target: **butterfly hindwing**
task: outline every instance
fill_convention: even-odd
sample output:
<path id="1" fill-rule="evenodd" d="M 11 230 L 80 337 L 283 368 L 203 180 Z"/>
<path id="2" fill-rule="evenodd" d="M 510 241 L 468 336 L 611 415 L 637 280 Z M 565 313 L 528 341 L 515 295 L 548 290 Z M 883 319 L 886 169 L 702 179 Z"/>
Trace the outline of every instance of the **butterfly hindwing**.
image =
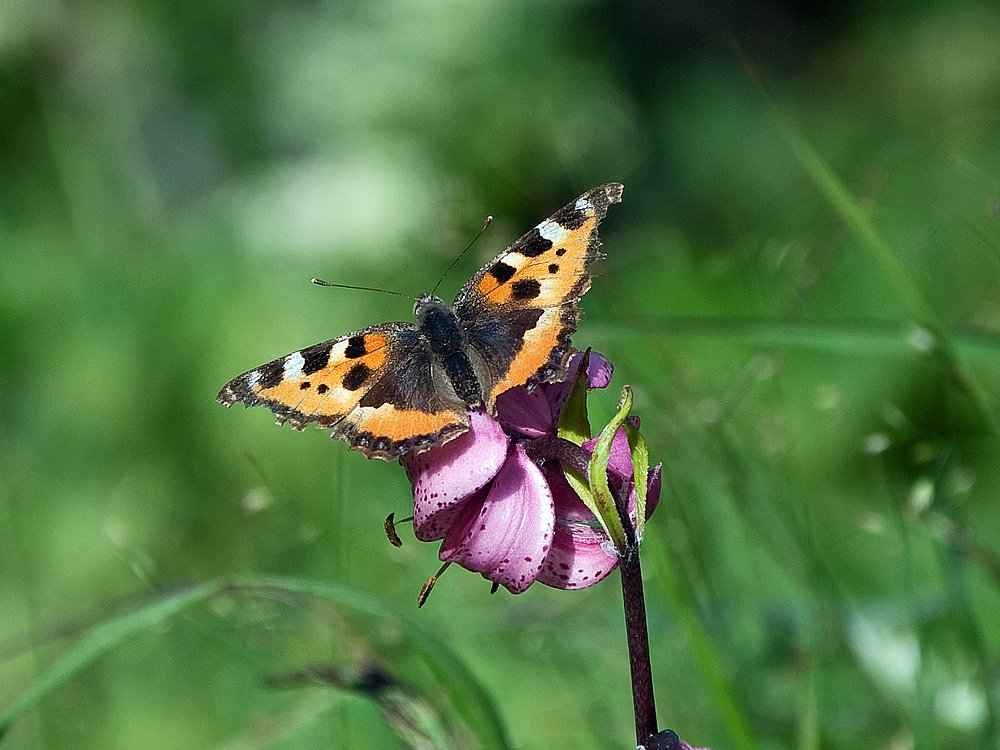
<path id="1" fill-rule="evenodd" d="M 490 406 L 500 393 L 521 385 L 532 386 L 562 377 L 571 352 L 569 337 L 575 330 L 579 313 L 577 302 L 590 287 L 589 264 L 602 257 L 596 231 L 610 204 L 620 202 L 623 188 L 620 183 L 609 183 L 593 189 L 540 223 L 483 268 L 461 289 L 453 305 L 469 336 L 471 346 L 477 350 L 489 367 L 493 380 L 487 395 Z"/>
<path id="2" fill-rule="evenodd" d="M 301 350 L 244 373 L 230 382 L 218 395 L 218 400 L 228 406 L 240 400 L 247 406 L 266 405 L 276 416 L 279 424 L 288 421 L 298 430 L 312 422 L 332 430 L 333 437 L 342 437 L 367 456 L 390 459 L 414 449 L 438 445 L 467 429 L 468 419 L 464 404 L 443 399 L 433 381 L 430 359 L 420 342 L 412 324 L 387 323 Z"/>

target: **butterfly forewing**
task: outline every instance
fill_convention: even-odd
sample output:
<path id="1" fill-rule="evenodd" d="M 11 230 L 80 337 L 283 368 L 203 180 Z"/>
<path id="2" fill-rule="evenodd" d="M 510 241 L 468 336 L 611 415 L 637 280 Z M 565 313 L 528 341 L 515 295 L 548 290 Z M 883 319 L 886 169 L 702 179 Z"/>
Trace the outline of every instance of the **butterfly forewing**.
<path id="1" fill-rule="evenodd" d="M 293 353 L 247 372 L 231 381 L 217 396 L 227 406 L 241 400 L 246 406 L 265 405 L 277 416 L 279 424 L 288 421 L 299 430 L 312 421 L 322 428 L 330 428 L 334 437 L 341 437 L 370 457 L 393 458 L 409 450 L 441 443 L 466 429 L 468 421 L 464 405 L 446 401 L 433 385 L 429 358 L 418 341 L 412 324 L 386 323 Z"/>
<path id="2" fill-rule="evenodd" d="M 623 186 L 617 183 L 609 183 L 593 189 L 540 223 L 478 272 L 459 292 L 454 307 L 470 338 L 470 343 L 490 366 L 495 375 L 488 398 L 490 404 L 501 393 L 513 387 L 555 380 L 562 376 L 572 350 L 569 343 L 579 315 L 577 303 L 592 282 L 586 267 L 601 256 L 596 230 L 610 204 L 620 202 Z"/>

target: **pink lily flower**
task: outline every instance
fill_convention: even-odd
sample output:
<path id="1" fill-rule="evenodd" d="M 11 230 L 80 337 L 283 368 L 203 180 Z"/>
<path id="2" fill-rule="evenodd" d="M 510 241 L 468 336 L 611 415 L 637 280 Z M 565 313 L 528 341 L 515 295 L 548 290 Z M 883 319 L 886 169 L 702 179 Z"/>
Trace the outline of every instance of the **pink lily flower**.
<path id="1" fill-rule="evenodd" d="M 582 355 L 574 356 L 566 382 L 540 385 L 530 393 L 519 387 L 506 392 L 497 400 L 497 420 L 482 410 L 470 414 L 471 430 L 440 447 L 403 460 L 414 491 L 414 530 L 420 541 L 443 541 L 438 558 L 464 566 L 516 594 L 524 591 L 535 581 L 560 589 L 586 588 L 607 576 L 617 564 L 617 554 L 597 519 L 569 486 L 557 461 L 536 462 L 528 455 L 533 439 L 556 436 L 559 419 Z M 628 492 L 630 515 L 636 511 L 631 455 L 623 429 L 613 439 L 607 474 L 612 485 Z M 613 368 L 605 358 L 591 353 L 587 380 L 589 389 L 608 386 Z M 660 465 L 648 473 L 647 516 L 654 508 L 660 492 Z M 596 439 L 583 444 L 584 451 L 591 452 Z"/>

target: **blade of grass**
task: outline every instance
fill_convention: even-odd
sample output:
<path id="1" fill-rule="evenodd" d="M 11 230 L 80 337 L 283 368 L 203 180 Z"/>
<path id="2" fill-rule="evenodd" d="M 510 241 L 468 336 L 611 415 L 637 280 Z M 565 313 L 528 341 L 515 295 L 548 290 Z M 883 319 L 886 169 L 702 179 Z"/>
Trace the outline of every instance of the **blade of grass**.
<path id="1" fill-rule="evenodd" d="M 60 686 L 72 679 L 83 669 L 141 631 L 155 626 L 191 605 L 215 594 L 225 585 L 217 580 L 159 598 L 152 603 L 101 623 L 91 628 L 72 646 L 17 699 L 0 714 L 0 739 L 4 736 L 18 718 L 36 705 Z"/>
<path id="2" fill-rule="evenodd" d="M 305 579 L 258 577 L 232 580 L 231 586 L 249 593 L 282 592 L 305 594 L 328 600 L 362 613 L 393 622 L 407 636 L 427 665 L 457 711 L 483 749 L 508 750 L 512 747 L 504 726 L 490 696 L 460 658 L 439 639 L 421 624 L 376 598 L 337 584 Z"/>
<path id="3" fill-rule="evenodd" d="M 712 696 L 712 703 L 719 715 L 719 722 L 729 734 L 731 746 L 740 750 L 757 750 L 758 746 L 750 729 L 750 724 L 741 709 L 732 687 L 731 676 L 694 610 L 690 597 L 684 595 L 668 556 L 666 546 L 660 542 L 644 545 L 645 560 L 650 563 L 653 580 L 659 589 L 664 600 L 669 601 L 685 634 L 686 640 L 699 667 L 698 673 L 703 676 Z"/>
<path id="4" fill-rule="evenodd" d="M 918 284 L 896 252 L 883 237 L 858 201 L 820 155 L 793 121 L 784 115 L 775 102 L 765 91 L 765 96 L 782 132 L 798 159 L 817 187 L 853 233 L 872 256 L 895 287 L 908 308 L 916 323 L 925 328 L 932 334 L 945 360 L 968 391 L 977 408 L 993 433 L 1000 436 L 1000 422 L 991 407 L 987 393 L 962 360 L 952 342 L 948 330 L 929 302 Z"/>
<path id="5" fill-rule="evenodd" d="M 268 577 L 246 577 L 211 581 L 160 597 L 151 603 L 100 623 L 87 631 L 16 700 L 0 713 L 0 739 L 9 730 L 15 721 L 59 687 L 72 679 L 83 669 L 142 631 L 156 626 L 189 607 L 226 592 L 239 592 L 246 595 L 273 596 L 281 592 L 312 596 L 378 619 L 390 621 L 404 633 L 426 664 L 460 716 L 481 746 L 487 750 L 510 750 L 511 744 L 491 698 L 462 660 L 438 638 L 420 624 L 376 598 L 337 584 L 309 580 Z"/>
<path id="6" fill-rule="evenodd" d="M 804 684 L 799 692 L 798 713 L 798 727 L 797 746 L 798 750 L 817 750 L 821 747 L 820 736 L 816 670 L 815 658 L 810 654 L 804 674 L 800 677 Z"/>

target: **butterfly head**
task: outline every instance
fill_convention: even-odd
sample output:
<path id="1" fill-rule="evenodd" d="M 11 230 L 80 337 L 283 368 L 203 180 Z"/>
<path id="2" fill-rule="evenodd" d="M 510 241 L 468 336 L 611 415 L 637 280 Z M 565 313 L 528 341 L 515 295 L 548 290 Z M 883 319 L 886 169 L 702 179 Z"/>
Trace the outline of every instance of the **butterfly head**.
<path id="1" fill-rule="evenodd" d="M 418 326 L 427 315 L 429 311 L 436 308 L 447 307 L 441 298 L 429 293 L 422 293 L 416 299 L 414 307 L 414 315 L 417 321 Z"/>
<path id="2" fill-rule="evenodd" d="M 414 310 L 416 328 L 425 339 L 431 350 L 437 354 L 451 353 L 460 349 L 465 343 L 460 331 L 459 321 L 453 308 L 434 295 L 425 293 L 418 297 Z"/>

